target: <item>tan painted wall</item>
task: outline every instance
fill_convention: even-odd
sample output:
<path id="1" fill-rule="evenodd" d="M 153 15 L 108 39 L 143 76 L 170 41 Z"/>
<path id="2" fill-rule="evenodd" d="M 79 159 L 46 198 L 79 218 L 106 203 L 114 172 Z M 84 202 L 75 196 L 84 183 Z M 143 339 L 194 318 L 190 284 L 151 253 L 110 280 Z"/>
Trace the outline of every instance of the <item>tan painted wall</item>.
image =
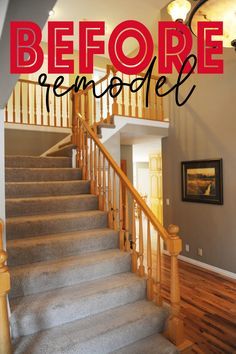
<path id="1" fill-rule="evenodd" d="M 164 224 L 175 223 L 180 226 L 180 234 L 184 242 L 190 244 L 190 253 L 182 252 L 186 256 L 232 272 L 236 272 L 236 220 L 235 216 L 236 204 L 236 185 L 235 181 L 236 169 L 236 141 L 235 137 L 236 123 L 235 103 L 236 99 L 236 58 L 234 50 L 227 49 L 224 56 L 225 60 L 225 75 L 192 75 L 184 90 L 188 90 L 194 84 L 198 85 L 196 90 L 188 103 L 181 108 L 176 107 L 173 96 L 169 99 L 170 116 L 171 122 L 169 132 L 169 137 L 164 139 L 163 146 L 164 205 Z M 224 206 L 184 202 L 181 199 L 181 161 L 203 159 L 210 159 L 213 158 L 223 158 L 224 190 Z M 196 252 L 198 247 L 203 249 L 203 256 L 199 257 Z M 170 207 L 165 204 L 165 198 L 170 198 Z M 175 77 L 171 77 L 171 81 L 175 83 Z"/>

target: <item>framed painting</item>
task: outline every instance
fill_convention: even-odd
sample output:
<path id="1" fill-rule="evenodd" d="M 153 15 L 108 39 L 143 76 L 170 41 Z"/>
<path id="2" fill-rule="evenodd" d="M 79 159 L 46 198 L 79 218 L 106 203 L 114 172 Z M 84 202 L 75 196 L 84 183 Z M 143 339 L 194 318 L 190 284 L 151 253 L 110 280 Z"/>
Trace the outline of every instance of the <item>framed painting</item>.
<path id="1" fill-rule="evenodd" d="M 222 159 L 216 159 L 214 160 L 206 160 L 186 161 L 181 163 L 182 171 L 182 201 L 216 204 L 223 205 L 223 164 Z"/>

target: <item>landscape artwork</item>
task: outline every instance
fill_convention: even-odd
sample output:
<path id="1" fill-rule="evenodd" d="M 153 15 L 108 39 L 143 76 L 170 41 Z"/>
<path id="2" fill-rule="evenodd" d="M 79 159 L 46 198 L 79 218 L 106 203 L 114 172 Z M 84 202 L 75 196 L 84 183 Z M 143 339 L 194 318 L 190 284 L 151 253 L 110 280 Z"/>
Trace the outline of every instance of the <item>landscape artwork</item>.
<path id="1" fill-rule="evenodd" d="M 196 161 L 182 162 L 182 200 L 187 201 L 194 202 L 198 202 L 218 204 L 223 204 L 223 196 L 222 173 L 222 160 L 205 160 L 201 161 Z"/>

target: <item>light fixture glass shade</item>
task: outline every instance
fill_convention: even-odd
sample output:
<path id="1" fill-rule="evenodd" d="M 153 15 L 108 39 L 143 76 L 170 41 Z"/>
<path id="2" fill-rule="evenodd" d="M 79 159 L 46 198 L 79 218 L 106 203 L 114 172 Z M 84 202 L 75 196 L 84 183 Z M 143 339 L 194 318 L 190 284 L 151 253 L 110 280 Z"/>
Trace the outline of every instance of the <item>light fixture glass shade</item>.
<path id="1" fill-rule="evenodd" d="M 196 8 L 191 15 L 190 22 L 190 27 L 193 33 L 197 36 L 197 25 L 199 21 L 206 21 L 210 22 L 215 21 L 219 21 L 223 22 L 223 35 L 221 39 L 218 35 L 215 39 L 223 41 L 223 47 L 232 47 L 232 41 L 236 39 L 236 0 L 212 0 L 210 1 L 202 0 Z"/>
<path id="2" fill-rule="evenodd" d="M 170 15 L 171 16 L 173 21 L 181 20 L 184 21 L 186 20 L 187 15 L 189 12 L 191 8 L 191 3 L 187 0 L 174 0 L 168 5 L 167 10 Z"/>

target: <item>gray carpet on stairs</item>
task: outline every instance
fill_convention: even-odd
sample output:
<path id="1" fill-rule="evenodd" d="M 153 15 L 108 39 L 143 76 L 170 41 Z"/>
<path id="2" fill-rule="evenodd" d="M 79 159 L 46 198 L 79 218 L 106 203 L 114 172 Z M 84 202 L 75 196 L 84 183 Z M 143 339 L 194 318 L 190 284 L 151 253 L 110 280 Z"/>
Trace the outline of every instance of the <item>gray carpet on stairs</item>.
<path id="1" fill-rule="evenodd" d="M 14 354 L 103 354 L 107 353 L 148 354 L 177 354 L 177 349 L 160 334 L 164 329 L 169 313 L 168 307 L 158 307 L 146 300 L 146 280 L 131 273 L 131 258 L 129 253 L 118 250 L 118 232 L 108 228 L 106 212 L 98 210 L 98 198 L 90 193 L 90 181 L 81 181 L 81 170 L 71 168 L 70 147 L 61 148 L 55 155 L 59 157 L 30 157 L 6 156 L 6 221 L 7 244 L 12 285 L 10 296 L 12 334 L 14 338 Z M 59 156 L 64 153 L 65 157 Z"/>

